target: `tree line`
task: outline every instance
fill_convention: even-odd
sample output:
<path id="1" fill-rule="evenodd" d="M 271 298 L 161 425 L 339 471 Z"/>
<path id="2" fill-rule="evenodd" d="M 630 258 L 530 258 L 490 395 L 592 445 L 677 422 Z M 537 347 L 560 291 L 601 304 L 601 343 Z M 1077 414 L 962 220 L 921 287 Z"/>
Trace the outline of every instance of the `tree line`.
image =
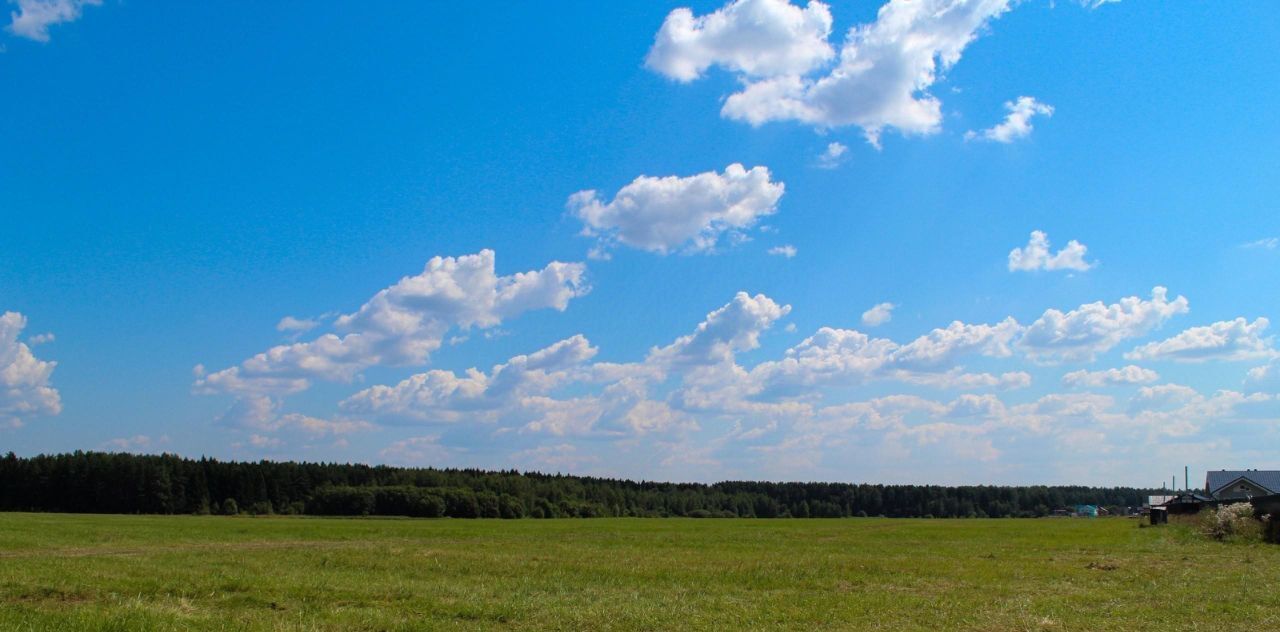
<path id="1" fill-rule="evenodd" d="M 235 462 L 204 458 L 77 451 L 69 454 L 18 457 L 11 452 L 0 460 L 0 510 L 93 513 L 161 514 L 297 514 L 363 516 L 374 515 L 471 518 L 542 518 L 624 516 L 651 517 L 940 517 L 1032 517 L 1048 515 L 1057 508 L 1090 503 L 1113 508 L 1140 506 L 1153 490 L 1120 487 L 1100 488 L 1077 486 L 956 486 L 730 481 L 712 484 L 651 482 L 528 472 L 396 467 L 355 464 L 295 462 Z"/>

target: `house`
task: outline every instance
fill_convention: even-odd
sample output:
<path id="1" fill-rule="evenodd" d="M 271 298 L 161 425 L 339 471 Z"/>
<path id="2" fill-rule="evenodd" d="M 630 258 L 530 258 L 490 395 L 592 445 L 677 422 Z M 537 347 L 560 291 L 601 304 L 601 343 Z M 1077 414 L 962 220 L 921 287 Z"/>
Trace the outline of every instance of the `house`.
<path id="1" fill-rule="evenodd" d="M 1255 497 L 1280 493 L 1280 471 L 1270 470 L 1220 470 L 1207 472 L 1205 492 L 1216 499 L 1225 501 L 1232 500 L 1246 500 Z"/>

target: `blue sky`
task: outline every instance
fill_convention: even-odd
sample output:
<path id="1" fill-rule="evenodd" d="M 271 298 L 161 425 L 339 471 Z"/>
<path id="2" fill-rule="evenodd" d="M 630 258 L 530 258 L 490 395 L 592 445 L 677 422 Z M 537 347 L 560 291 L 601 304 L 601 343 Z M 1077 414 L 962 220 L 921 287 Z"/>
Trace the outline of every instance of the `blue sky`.
<path id="1" fill-rule="evenodd" d="M 870 2 L 530 3 L 491 8 L 403 3 L 354 14 L 346 5 L 253 6 L 15 0 L 0 43 L 0 281 L 0 449 L 26 454 L 84 449 L 544 470 L 668 480 L 771 479 L 893 482 L 1157 484 L 1182 468 L 1280 467 L 1280 362 L 1273 337 L 1280 285 L 1280 165 L 1275 12 L 1262 3 L 1057 2 L 962 0 Z"/>

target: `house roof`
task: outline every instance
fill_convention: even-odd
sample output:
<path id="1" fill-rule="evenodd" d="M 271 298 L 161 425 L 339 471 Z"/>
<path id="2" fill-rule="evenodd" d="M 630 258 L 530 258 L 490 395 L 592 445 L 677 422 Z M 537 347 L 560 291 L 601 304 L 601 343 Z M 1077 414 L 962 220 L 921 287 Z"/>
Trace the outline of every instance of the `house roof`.
<path id="1" fill-rule="evenodd" d="M 1239 479 L 1246 479 L 1271 492 L 1280 492 L 1280 471 L 1270 470 L 1220 470 L 1216 471 L 1207 471 L 1206 486 L 1211 493 L 1215 493 Z"/>

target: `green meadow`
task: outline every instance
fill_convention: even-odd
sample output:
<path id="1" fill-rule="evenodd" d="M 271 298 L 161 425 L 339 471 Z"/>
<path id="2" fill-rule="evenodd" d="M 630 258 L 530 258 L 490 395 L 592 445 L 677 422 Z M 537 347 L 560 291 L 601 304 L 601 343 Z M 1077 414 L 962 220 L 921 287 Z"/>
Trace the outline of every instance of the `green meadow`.
<path id="1" fill-rule="evenodd" d="M 1184 527 L 1139 528 L 1132 519 L 925 520 L 921 519 L 706 519 L 434 520 L 82 515 L 0 513 L 0 630 L 279 630 L 550 629 L 578 630 L 727 629 L 1003 630 L 1272 629 L 1280 620 L 1280 546 L 1208 541 Z"/>

